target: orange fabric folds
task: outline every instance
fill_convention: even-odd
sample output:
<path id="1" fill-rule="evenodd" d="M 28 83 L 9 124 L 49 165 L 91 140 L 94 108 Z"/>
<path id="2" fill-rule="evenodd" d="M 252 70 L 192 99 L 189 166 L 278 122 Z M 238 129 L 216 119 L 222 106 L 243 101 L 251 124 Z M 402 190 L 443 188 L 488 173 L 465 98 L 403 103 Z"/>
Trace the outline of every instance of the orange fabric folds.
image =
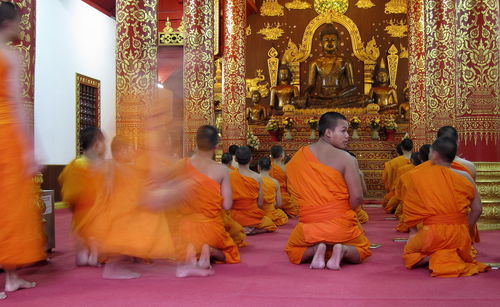
<path id="1" fill-rule="evenodd" d="M 276 205 L 276 201 L 277 187 L 274 181 L 270 178 L 262 177 L 263 181 L 263 196 L 264 200 L 263 207 L 265 214 L 268 217 L 278 226 L 285 225 L 288 221 L 288 217 L 284 211 L 280 209 L 275 207 Z"/>
<path id="2" fill-rule="evenodd" d="M 306 248 L 322 242 L 329 243 L 339 243 L 356 246 L 362 260 L 372 254 L 368 249 L 369 243 L 359 226 L 356 214 L 349 206 L 349 191 L 342 175 L 337 171 L 320 163 L 306 146 L 297 152 L 287 166 L 289 189 L 293 197 L 297 200 L 300 210 L 300 219 L 295 229 L 290 236 L 286 247 L 286 251 L 291 262 L 299 263 Z M 354 239 L 357 244 L 348 244 Z"/>
<path id="3" fill-rule="evenodd" d="M 226 263 L 240 263 L 240 254 L 237 246 L 225 229 L 222 210 L 222 198 L 219 184 L 194 168 L 189 159 L 185 159 L 184 164 L 186 175 L 193 181 L 189 195 L 187 195 L 179 210 L 182 216 L 180 223 L 179 232 L 181 238 L 182 246 L 187 246 L 188 243 L 193 244 L 197 252 L 201 252 L 201 248 L 205 244 L 220 250 L 224 253 Z"/>
<path id="4" fill-rule="evenodd" d="M 257 207 L 257 202 L 259 191 L 259 183 L 254 179 L 240 174 L 238 170 L 230 172 L 230 177 L 233 195 L 233 205 L 231 211 L 231 217 L 242 226 L 251 226 L 259 224 L 264 216 L 264 211 Z"/>
<path id="5" fill-rule="evenodd" d="M 0 53 L 0 213 L 0 267 L 9 269 L 41 260 L 45 258 L 44 247 L 45 239 L 43 234 L 41 213 L 35 202 L 35 188 L 32 177 L 28 172 L 28 167 L 25 158 L 29 149 L 29 142 L 23 134 L 19 121 L 16 117 L 17 112 L 15 103 L 23 103 L 13 101 L 8 88 L 11 84 L 9 67 L 4 57 Z"/>
<path id="6" fill-rule="evenodd" d="M 403 258 L 407 268 L 411 268 L 425 257 L 429 255 L 429 268 L 432 272 L 432 276 L 449 277 L 469 276 L 487 270 L 487 266 L 475 261 L 472 249 L 472 244 L 467 223 L 467 216 L 475 191 L 473 184 L 467 179 L 448 168 L 436 165 L 417 169 L 409 174 L 409 183 L 404 199 L 404 210 L 405 221 L 410 228 L 420 223 L 424 224 L 417 234 L 409 240 L 404 249 Z"/>
<path id="7" fill-rule="evenodd" d="M 296 202 L 290 194 L 288 190 L 287 183 L 287 175 L 283 169 L 279 166 L 272 162 L 271 168 L 269 171 L 269 175 L 278 181 L 280 185 L 280 189 L 282 200 L 282 204 L 281 208 L 290 215 L 294 216 L 298 216 L 299 214 L 298 204 Z"/>

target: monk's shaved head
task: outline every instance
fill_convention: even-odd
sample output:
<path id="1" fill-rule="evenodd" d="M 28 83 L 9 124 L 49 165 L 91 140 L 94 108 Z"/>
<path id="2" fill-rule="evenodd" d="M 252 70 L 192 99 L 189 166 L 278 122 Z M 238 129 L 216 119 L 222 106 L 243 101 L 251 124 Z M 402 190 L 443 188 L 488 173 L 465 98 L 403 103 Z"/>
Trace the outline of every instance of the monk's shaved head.
<path id="1" fill-rule="evenodd" d="M 456 141 L 454 142 L 458 142 L 458 133 L 456 129 L 454 127 L 450 126 L 444 126 L 440 128 L 437 133 L 437 138 L 446 136 L 454 140 Z"/>
<path id="2" fill-rule="evenodd" d="M 259 166 L 261 170 L 267 171 L 270 170 L 271 166 L 271 162 L 270 158 L 266 157 L 259 159 L 258 166 Z"/>
<path id="3" fill-rule="evenodd" d="M 403 155 L 402 147 L 401 143 L 398 143 L 396 146 L 396 150 L 398 155 Z"/>
<path id="4" fill-rule="evenodd" d="M 96 127 L 87 127 L 80 132 L 80 144 L 83 151 L 85 151 L 91 148 L 97 141 L 101 141 L 104 140 L 104 136 L 100 129 Z"/>
<path id="5" fill-rule="evenodd" d="M 231 163 L 232 159 L 232 155 L 228 152 L 225 153 L 224 152 L 221 158 L 221 160 L 222 164 L 223 164 L 227 165 Z"/>
<path id="6" fill-rule="evenodd" d="M 457 151 L 457 145 L 456 141 L 452 138 L 445 136 L 441 137 L 440 137 L 435 140 L 431 147 L 432 151 L 438 153 L 440 158 L 444 161 L 450 163 L 454 161 Z"/>
<path id="7" fill-rule="evenodd" d="M 343 120 L 347 121 L 346 117 L 340 113 L 336 112 L 328 112 L 323 114 L 320 118 L 318 125 L 319 135 L 320 137 L 324 136 L 327 129 L 335 130 L 335 129 L 339 122 Z"/>
<path id="8" fill-rule="evenodd" d="M 252 154 L 250 148 L 247 146 L 240 146 L 236 151 L 236 160 L 239 164 L 244 165 L 246 165 L 250 163 L 252 156 Z"/>
<path id="9" fill-rule="evenodd" d="M 278 145 L 275 145 L 271 147 L 271 156 L 273 159 L 277 159 L 281 157 L 284 152 L 284 151 L 282 147 Z"/>
<path id="10" fill-rule="evenodd" d="M 200 127 L 199 127 L 197 131 L 196 138 L 197 147 L 199 150 L 206 151 L 214 150 L 219 142 L 219 138 L 217 129 L 213 126 L 209 125 L 204 125 Z"/>
<path id="11" fill-rule="evenodd" d="M 228 149 L 228 152 L 233 156 L 235 155 L 238 148 L 238 146 L 233 144 L 234 145 L 230 145 Z"/>
<path id="12" fill-rule="evenodd" d="M 425 144 L 421 146 L 418 153 L 419 155 L 419 159 L 423 162 L 425 162 L 429 160 L 429 154 L 431 145 L 429 144 Z"/>
<path id="13" fill-rule="evenodd" d="M 421 164 L 422 162 L 419 157 L 419 153 L 417 152 L 413 152 L 410 159 L 413 165 L 417 166 Z"/>
<path id="14" fill-rule="evenodd" d="M 401 148 L 402 150 L 407 152 L 412 151 L 413 147 L 413 141 L 411 139 L 407 138 L 403 140 L 402 140 L 400 144 L 401 144 Z"/>

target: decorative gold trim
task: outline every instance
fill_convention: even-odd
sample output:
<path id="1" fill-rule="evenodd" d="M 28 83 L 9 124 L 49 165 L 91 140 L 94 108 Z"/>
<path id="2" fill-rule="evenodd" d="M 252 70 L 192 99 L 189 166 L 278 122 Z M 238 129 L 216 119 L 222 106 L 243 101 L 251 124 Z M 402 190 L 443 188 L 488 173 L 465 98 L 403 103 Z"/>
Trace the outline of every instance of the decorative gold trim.
<path id="1" fill-rule="evenodd" d="M 392 44 L 388 51 L 389 55 L 387 57 L 389 73 L 390 81 L 390 87 L 397 89 L 396 78 L 397 78 L 398 64 L 399 61 L 398 50 L 394 44 Z"/>
<path id="2" fill-rule="evenodd" d="M 478 223 L 478 228 L 481 230 L 496 230 L 500 229 L 500 162 L 475 162 L 477 176 L 476 177 L 477 188 L 482 200 L 483 210 L 481 217 Z"/>
<path id="3" fill-rule="evenodd" d="M 360 0 L 355 4 L 358 8 L 367 9 L 368 9 L 375 6 L 375 4 L 370 0 Z"/>
<path id="4" fill-rule="evenodd" d="M 385 4 L 385 11 L 384 9 L 385 14 L 406 14 L 407 12 L 407 5 L 406 0 L 391 0 Z"/>
<path id="5" fill-rule="evenodd" d="M 279 5 L 278 0 L 264 0 L 261 6 L 260 11 L 260 15 L 263 16 L 284 16 L 284 8 L 280 3 Z"/>
<path id="6" fill-rule="evenodd" d="M 289 10 L 295 9 L 296 10 L 301 10 L 311 8 L 311 4 L 305 1 L 299 0 L 293 0 L 293 1 L 285 3 L 285 7 Z"/>
<path id="7" fill-rule="evenodd" d="M 349 5 L 349 1 L 347 0 L 315 0 L 314 3 L 314 8 L 318 14 L 321 14 L 329 11 L 338 12 L 338 13 L 343 14 L 348 10 Z"/>
<path id="8" fill-rule="evenodd" d="M 270 50 L 269 48 L 268 55 L 269 57 L 267 61 L 268 65 L 268 69 L 271 87 L 273 87 L 277 85 L 278 71 L 279 63 L 279 59 L 277 58 L 278 54 L 277 50 L 273 47 L 272 46 Z"/>
<path id="9" fill-rule="evenodd" d="M 264 28 L 260 29 L 257 33 L 262 35 L 264 40 L 277 40 L 283 35 L 284 31 L 281 27 L 281 25 L 279 22 L 271 25 L 270 23 L 264 23 Z"/>
<path id="10" fill-rule="evenodd" d="M 220 38 L 219 39 L 220 31 L 220 0 L 214 0 L 214 55 L 218 55 L 220 52 L 220 46 L 219 42 Z"/>
<path id="11" fill-rule="evenodd" d="M 399 20 L 399 21 L 391 19 L 387 23 L 389 24 L 385 27 L 384 31 L 392 37 L 396 38 L 400 38 L 408 36 L 407 35 L 408 30 L 408 26 L 405 22 L 405 20 Z"/>
<path id="12" fill-rule="evenodd" d="M 401 59 L 406 58 L 408 58 L 408 49 L 400 43 L 400 52 L 399 56 Z"/>
<path id="13" fill-rule="evenodd" d="M 165 24 L 165 26 L 162 31 L 158 33 L 158 46 L 184 46 L 185 35 L 184 30 L 183 24 L 182 20 L 181 23 L 177 30 L 174 30 L 172 26 L 169 18 L 167 17 Z"/>
<path id="14" fill-rule="evenodd" d="M 252 92 L 257 90 L 260 94 L 262 98 L 267 97 L 269 94 L 269 83 L 265 81 L 265 76 L 262 74 L 263 70 L 261 69 L 257 69 L 256 72 L 256 77 L 254 78 L 246 78 L 245 81 L 246 94 L 245 98 L 251 98 L 252 96 Z M 261 84 L 258 83 L 263 83 Z"/>
<path id="15" fill-rule="evenodd" d="M 76 156 L 80 155 L 80 132 L 81 128 L 80 117 L 81 116 L 80 111 L 80 84 L 82 84 L 93 87 L 97 89 L 96 113 L 96 117 L 97 127 L 100 128 L 101 124 L 101 92 L 100 81 L 96 79 L 77 73 L 76 72 L 75 82 L 75 86 L 76 94 L 75 98 L 76 102 L 76 129 L 75 133 L 76 137 Z"/>

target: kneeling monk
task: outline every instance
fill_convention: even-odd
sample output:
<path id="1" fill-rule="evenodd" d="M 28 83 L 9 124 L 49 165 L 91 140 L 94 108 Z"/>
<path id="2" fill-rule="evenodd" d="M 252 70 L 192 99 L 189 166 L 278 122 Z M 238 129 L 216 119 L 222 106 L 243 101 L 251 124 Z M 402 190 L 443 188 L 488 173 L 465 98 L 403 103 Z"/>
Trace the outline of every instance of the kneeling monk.
<path id="1" fill-rule="evenodd" d="M 231 209 L 232 203 L 232 195 L 228 168 L 212 160 L 219 139 L 217 130 L 214 126 L 205 125 L 198 129 L 196 138 L 197 149 L 191 158 L 186 158 L 183 162 L 184 172 L 191 180 L 190 190 L 179 209 L 181 216 L 179 231 L 183 248 L 188 253 L 183 257 L 186 261 L 186 266 L 178 266 L 177 277 L 189 276 L 191 267 L 195 262 L 197 267 L 204 269 L 209 269 L 211 260 L 228 263 L 240 263 L 240 255 L 237 246 L 225 229 L 222 211 Z M 198 260 L 193 257 L 189 260 L 189 249 L 194 248 L 195 253 L 200 256 Z"/>
<path id="2" fill-rule="evenodd" d="M 285 225 L 288 221 L 288 217 L 284 211 L 280 208 L 282 204 L 282 199 L 280 189 L 280 185 L 278 181 L 269 175 L 269 170 L 271 167 L 271 160 L 267 157 L 263 157 L 265 158 L 260 159 L 258 165 L 259 173 L 261 174 L 263 182 L 263 209 L 266 215 L 278 226 Z"/>
<path id="3" fill-rule="evenodd" d="M 319 141 L 309 146 L 301 148 L 287 165 L 289 189 L 293 197 L 297 200 L 300 210 L 300 219 L 290 236 L 285 250 L 291 262 L 297 264 L 311 261 L 311 268 L 318 269 L 328 268 L 338 270 L 342 261 L 353 263 L 359 263 L 372 254 L 369 250 L 370 243 L 359 226 L 354 209 L 363 202 L 363 196 L 362 186 L 356 161 L 345 149 L 349 138 L 348 131 L 348 122 L 342 114 L 335 112 L 329 112 L 322 115 L 319 122 Z M 327 262 L 325 258 L 329 256 L 331 251 L 331 256 Z"/>
<path id="4" fill-rule="evenodd" d="M 241 225 L 245 227 L 245 231 L 248 235 L 266 232 L 271 232 L 276 231 L 277 227 L 270 218 L 267 217 L 262 209 L 263 199 L 262 177 L 248 168 L 251 161 L 251 150 L 246 146 L 241 146 L 236 152 L 236 159 L 238 163 L 238 169 L 230 173 L 231 184 L 233 193 L 233 205 L 231 211 L 231 217 Z"/>
<path id="5" fill-rule="evenodd" d="M 410 239 L 405 246 L 403 256 L 406 268 L 410 269 L 420 265 L 428 264 L 433 276 L 446 277 L 470 276 L 488 270 L 487 266 L 478 262 L 474 258 L 472 250 L 472 242 L 470 234 L 482 211 L 481 199 L 470 175 L 462 171 L 451 169 L 450 166 L 456 156 L 457 146 L 455 141 L 448 137 L 440 137 L 432 144 L 430 156 L 431 165 L 414 171 L 408 174 L 410 183 L 404 197 L 404 211 L 405 221 L 410 227 Z M 414 227 L 419 223 L 423 223 L 423 227 L 417 232 Z"/>

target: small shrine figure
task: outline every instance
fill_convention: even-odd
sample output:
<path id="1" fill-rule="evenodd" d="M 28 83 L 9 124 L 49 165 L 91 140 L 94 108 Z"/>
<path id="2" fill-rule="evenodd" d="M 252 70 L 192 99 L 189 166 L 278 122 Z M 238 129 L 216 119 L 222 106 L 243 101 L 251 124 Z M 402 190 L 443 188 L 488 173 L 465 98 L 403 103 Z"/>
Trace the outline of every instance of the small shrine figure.
<path id="1" fill-rule="evenodd" d="M 410 93 L 409 89 L 408 82 L 406 82 L 406 86 L 403 91 L 404 102 L 399 105 L 398 109 L 400 118 L 406 121 L 409 121 L 410 119 L 410 107 L 409 100 L 410 96 L 409 93 Z"/>
<path id="2" fill-rule="evenodd" d="M 292 75 L 290 69 L 287 65 L 282 64 L 279 68 L 278 77 L 279 75 L 279 80 L 278 85 L 271 88 L 270 101 L 270 108 L 277 110 L 282 110 L 284 106 L 293 105 L 295 99 L 299 97 L 299 91 L 297 87 L 290 84 L 292 79 Z"/>
<path id="3" fill-rule="evenodd" d="M 260 105 L 261 95 L 259 91 L 255 90 L 251 92 L 251 99 L 252 103 L 247 109 L 247 120 L 250 122 L 260 122 L 264 121 L 268 119 L 269 115 L 268 109 L 264 106 Z"/>
<path id="4" fill-rule="evenodd" d="M 379 105 L 382 111 L 383 110 L 394 108 L 398 105 L 397 94 L 396 90 L 389 86 L 389 76 L 385 65 L 385 61 L 382 59 L 380 63 L 378 71 L 376 77 L 376 82 L 377 86 L 371 89 L 368 96 L 372 99 L 374 103 Z"/>

